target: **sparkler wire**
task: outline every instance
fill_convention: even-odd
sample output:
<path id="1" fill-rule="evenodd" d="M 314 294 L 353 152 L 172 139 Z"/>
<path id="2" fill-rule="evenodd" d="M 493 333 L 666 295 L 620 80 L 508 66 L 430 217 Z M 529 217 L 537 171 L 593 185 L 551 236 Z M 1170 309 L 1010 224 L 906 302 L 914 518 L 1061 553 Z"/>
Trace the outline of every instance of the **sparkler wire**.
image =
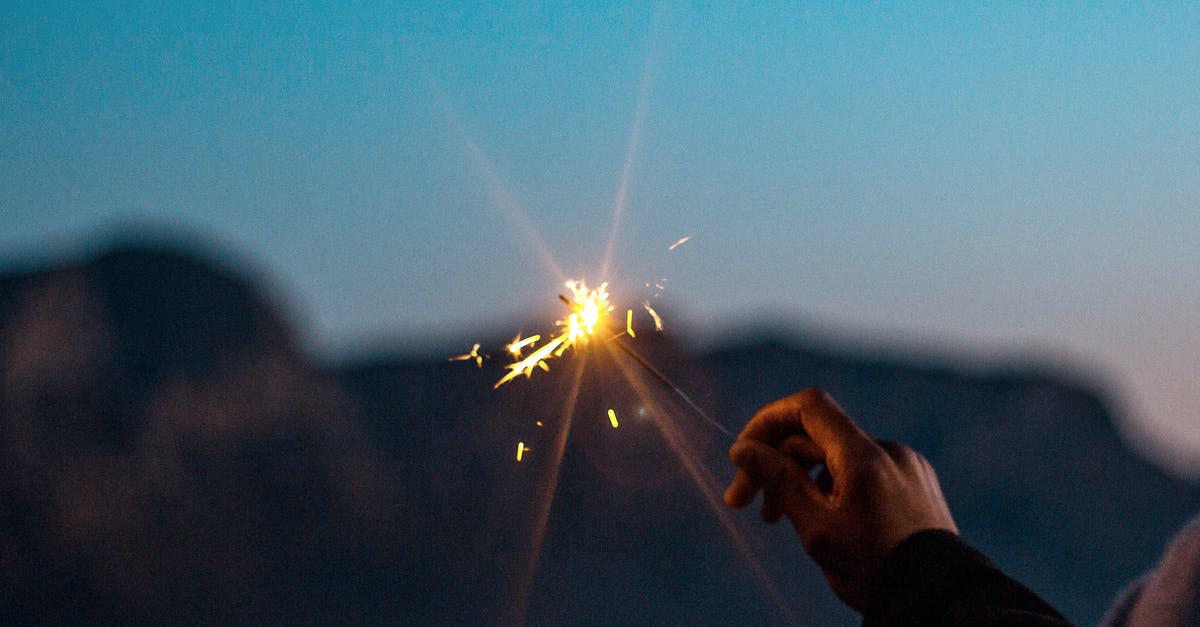
<path id="1" fill-rule="evenodd" d="M 690 408 L 704 420 L 730 439 L 736 439 L 735 435 L 724 426 L 711 417 L 682 390 L 651 364 L 626 344 L 618 339 L 613 339 L 613 343 L 630 357 L 671 390 Z"/>

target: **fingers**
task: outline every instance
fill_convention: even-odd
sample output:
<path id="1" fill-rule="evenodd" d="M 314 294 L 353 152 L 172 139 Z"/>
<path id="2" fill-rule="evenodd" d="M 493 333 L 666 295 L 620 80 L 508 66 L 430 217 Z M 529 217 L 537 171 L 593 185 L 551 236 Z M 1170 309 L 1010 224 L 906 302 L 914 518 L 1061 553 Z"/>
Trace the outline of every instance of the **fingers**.
<path id="1" fill-rule="evenodd" d="M 786 438 L 779 443 L 778 447 L 782 452 L 791 457 L 803 466 L 808 467 L 816 463 L 824 462 L 825 454 L 812 439 L 805 435 L 794 435 Z"/>
<path id="2" fill-rule="evenodd" d="M 806 472 L 812 467 L 824 461 L 824 454 L 808 436 L 792 436 L 779 443 L 780 452 L 790 457 L 801 468 Z M 743 508 L 753 501 L 760 485 L 749 474 L 739 469 L 725 492 L 725 505 L 735 508 Z M 762 519 L 771 522 L 778 521 L 783 514 L 774 498 L 764 494 L 762 505 Z"/>
<path id="3" fill-rule="evenodd" d="M 758 492 L 759 486 L 745 471 L 739 469 L 731 483 L 724 493 L 724 499 L 727 505 L 731 507 L 740 509 L 750 503 Z"/>
<path id="4" fill-rule="evenodd" d="M 835 473 L 852 459 L 854 452 L 865 446 L 874 446 L 871 438 L 861 430 L 827 394 L 817 388 L 811 388 L 769 404 L 755 415 L 739 436 L 739 440 L 747 438 L 774 445 L 781 441 L 790 441 L 792 446 L 801 452 L 800 456 L 824 460 Z M 804 444 L 791 438 L 807 435 L 814 447 L 804 448 Z"/>
<path id="5" fill-rule="evenodd" d="M 804 511 L 823 506 L 824 498 L 802 467 L 794 460 L 775 448 L 751 439 L 741 439 L 730 449 L 730 457 L 740 469 L 738 475 L 747 479 L 735 478 L 735 484 L 726 493 L 726 500 L 732 507 L 742 507 L 753 499 L 757 487 L 761 486 L 765 493 L 763 515 L 765 520 L 774 521 L 784 514 L 794 518 L 803 515 Z M 733 492 L 739 481 L 749 481 L 753 487 L 739 492 Z"/>
<path id="6" fill-rule="evenodd" d="M 806 471 L 824 460 L 824 454 L 807 436 L 797 435 L 783 440 L 777 448 L 784 454 L 792 458 L 800 468 Z M 753 501 L 760 487 L 752 477 L 743 470 L 738 470 L 724 495 L 725 504 L 735 508 L 741 508 Z M 776 522 L 782 515 L 773 499 L 765 497 L 763 504 L 763 519 L 769 522 Z"/>

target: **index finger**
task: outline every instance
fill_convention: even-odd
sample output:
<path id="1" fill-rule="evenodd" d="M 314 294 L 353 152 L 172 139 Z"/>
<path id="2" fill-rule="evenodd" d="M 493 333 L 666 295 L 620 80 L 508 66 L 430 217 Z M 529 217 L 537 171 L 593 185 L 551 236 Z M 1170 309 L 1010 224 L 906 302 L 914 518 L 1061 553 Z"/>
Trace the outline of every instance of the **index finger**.
<path id="1" fill-rule="evenodd" d="M 743 430 L 738 438 L 748 438 L 774 445 L 791 436 L 806 435 L 825 453 L 827 464 L 836 467 L 842 466 L 849 452 L 862 445 L 871 445 L 872 441 L 845 413 L 829 395 L 817 388 L 809 388 L 803 391 L 773 402 L 760 409 Z"/>

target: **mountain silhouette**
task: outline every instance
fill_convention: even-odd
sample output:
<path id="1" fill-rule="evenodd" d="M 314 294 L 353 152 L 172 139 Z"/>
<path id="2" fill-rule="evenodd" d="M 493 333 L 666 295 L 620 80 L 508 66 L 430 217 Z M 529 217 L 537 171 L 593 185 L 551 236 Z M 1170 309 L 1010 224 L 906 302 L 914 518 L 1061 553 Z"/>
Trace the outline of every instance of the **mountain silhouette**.
<path id="1" fill-rule="evenodd" d="M 1077 622 L 1094 623 L 1117 592 L 1154 562 L 1165 542 L 1200 506 L 1200 488 L 1167 475 L 1126 448 L 1100 391 L 1046 369 L 1017 365 L 985 372 L 896 354 L 867 355 L 812 340 L 798 329 L 755 331 L 700 352 L 646 328 L 626 344 L 689 396 L 701 413 L 626 354 L 601 344 L 553 362 L 550 371 L 494 389 L 503 359 L 476 364 L 377 349 L 323 364 L 310 357 L 269 288 L 214 250 L 179 243 L 113 244 L 85 258 L 0 275 L 0 539 L 0 610 L 6 623 L 133 622 L 487 624 L 855 624 L 856 618 L 835 599 L 784 523 L 768 528 L 751 512 L 728 512 L 713 499 L 732 471 L 726 456 L 729 440 L 709 419 L 735 432 L 760 405 L 808 386 L 823 386 L 871 433 L 910 444 L 934 464 L 963 536 Z M 521 462 L 514 459 L 517 441 L 530 448 Z M 499 332 L 483 345 L 500 347 L 506 337 Z M 614 430 L 606 414 L 610 407 L 621 420 Z"/>

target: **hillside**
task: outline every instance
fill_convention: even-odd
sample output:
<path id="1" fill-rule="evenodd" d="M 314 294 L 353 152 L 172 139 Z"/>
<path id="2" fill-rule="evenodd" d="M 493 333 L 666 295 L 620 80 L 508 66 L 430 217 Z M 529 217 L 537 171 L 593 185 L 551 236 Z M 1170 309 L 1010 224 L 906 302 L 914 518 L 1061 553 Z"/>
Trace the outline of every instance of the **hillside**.
<path id="1" fill-rule="evenodd" d="M 5 622 L 199 622 L 504 623 L 526 613 L 530 624 L 778 624 L 853 624 L 783 524 L 767 529 L 752 512 L 727 513 L 711 500 L 730 473 L 727 438 L 619 353 L 589 353 L 575 403 L 569 402 L 576 362 L 559 360 L 552 371 L 493 391 L 500 365 L 418 359 L 397 351 L 363 354 L 334 365 L 313 363 L 264 286 L 213 260 L 212 252 L 138 243 L 109 248 L 87 258 L 0 276 L 0 498 Z M 825 387 L 867 430 L 913 445 L 935 465 L 964 536 L 1082 625 L 1096 621 L 1115 592 L 1155 560 L 1166 538 L 1200 507 L 1200 488 L 1169 477 L 1126 449 L 1098 390 L 1019 363 L 990 375 L 894 355 L 868 357 L 811 342 L 798 329 L 734 340 L 699 354 L 651 332 L 639 333 L 635 348 L 728 429 L 736 430 L 761 404 L 809 385 Z M 557 438 L 571 424 L 559 468 L 554 464 Z M 533 448 L 520 464 L 512 455 L 518 439 Z M 604 414 L 616 408 L 622 423 L 614 431 Z"/>

